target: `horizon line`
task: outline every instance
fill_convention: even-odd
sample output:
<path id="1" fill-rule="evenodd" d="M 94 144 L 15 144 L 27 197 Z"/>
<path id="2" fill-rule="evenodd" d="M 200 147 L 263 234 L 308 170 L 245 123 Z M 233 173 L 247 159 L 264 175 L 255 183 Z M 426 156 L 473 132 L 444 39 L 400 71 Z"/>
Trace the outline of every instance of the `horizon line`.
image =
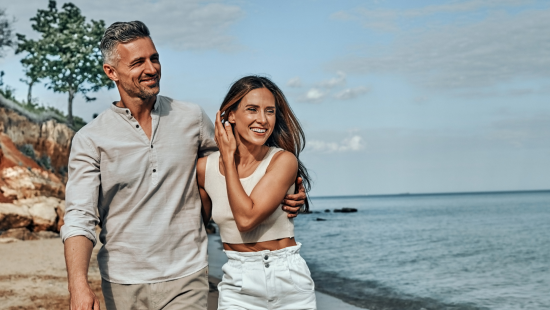
<path id="1" fill-rule="evenodd" d="M 323 196 L 312 196 L 311 199 L 322 199 L 353 198 L 368 198 L 391 197 L 397 197 L 420 196 L 427 196 L 450 195 L 471 195 L 494 194 L 502 194 L 525 193 L 540 193 L 549 192 L 550 194 L 550 189 L 540 189 L 538 190 L 518 190 L 496 191 L 481 191 L 459 192 L 444 192 L 422 193 L 413 193 L 405 192 L 407 193 L 389 194 L 374 194 L 352 195 L 345 195 Z"/>

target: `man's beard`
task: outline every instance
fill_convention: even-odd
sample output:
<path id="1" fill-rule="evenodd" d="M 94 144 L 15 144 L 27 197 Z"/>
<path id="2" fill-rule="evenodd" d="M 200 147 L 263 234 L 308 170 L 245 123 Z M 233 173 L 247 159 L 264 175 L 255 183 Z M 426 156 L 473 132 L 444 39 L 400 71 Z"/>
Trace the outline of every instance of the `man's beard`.
<path id="1" fill-rule="evenodd" d="M 157 96 L 160 91 L 160 81 L 156 83 L 157 87 L 153 89 L 147 88 L 149 87 L 144 87 L 138 84 L 136 88 L 134 85 L 126 85 L 125 83 L 121 83 L 122 88 L 132 97 L 137 97 L 143 100 L 144 101 L 146 101 Z"/>

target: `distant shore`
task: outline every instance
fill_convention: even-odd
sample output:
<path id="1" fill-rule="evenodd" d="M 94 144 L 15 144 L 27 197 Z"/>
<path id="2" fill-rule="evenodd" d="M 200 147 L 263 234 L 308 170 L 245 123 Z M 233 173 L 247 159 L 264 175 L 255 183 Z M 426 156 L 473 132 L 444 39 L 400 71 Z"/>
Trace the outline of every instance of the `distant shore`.
<path id="1" fill-rule="evenodd" d="M 461 192 L 444 192 L 422 193 L 408 193 L 388 194 L 377 194 L 355 195 L 346 195 L 324 196 L 312 196 L 311 199 L 342 199 L 365 198 L 378 198 L 391 197 L 395 197 L 424 196 L 433 196 L 464 195 L 476 195 L 499 194 L 519 194 L 526 193 L 524 194 L 541 193 L 550 193 L 550 189 L 541 189 L 539 190 L 521 190 L 499 191 L 483 191 Z"/>

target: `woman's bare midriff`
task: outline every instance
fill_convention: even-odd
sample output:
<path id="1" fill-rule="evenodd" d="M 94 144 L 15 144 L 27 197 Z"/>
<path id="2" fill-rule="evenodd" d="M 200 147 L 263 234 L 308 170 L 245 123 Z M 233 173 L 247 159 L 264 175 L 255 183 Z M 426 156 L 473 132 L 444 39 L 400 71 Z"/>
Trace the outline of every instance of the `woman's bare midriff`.
<path id="1" fill-rule="evenodd" d="M 285 238 L 255 243 L 235 244 L 223 243 L 224 250 L 242 252 L 257 252 L 265 250 L 275 251 L 281 249 L 288 247 L 297 245 L 294 238 Z"/>

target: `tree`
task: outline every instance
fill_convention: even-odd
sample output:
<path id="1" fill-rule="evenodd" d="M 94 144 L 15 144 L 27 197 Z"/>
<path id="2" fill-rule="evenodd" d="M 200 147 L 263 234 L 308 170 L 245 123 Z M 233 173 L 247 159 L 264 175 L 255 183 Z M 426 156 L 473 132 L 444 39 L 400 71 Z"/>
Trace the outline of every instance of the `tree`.
<path id="1" fill-rule="evenodd" d="M 41 34 L 41 38 L 37 40 L 27 40 L 25 36 L 18 34 L 18 52 L 28 52 L 31 56 L 34 51 L 36 59 L 30 56 L 27 69 L 35 68 L 34 59 L 43 65 L 35 67 L 43 74 L 35 76 L 39 78 L 44 77 L 48 79 L 47 87 L 55 92 L 68 93 L 68 107 L 67 124 L 73 127 L 73 115 L 72 111 L 73 101 L 77 93 L 83 94 L 87 102 L 96 100 L 87 96 L 88 93 L 97 91 L 103 87 L 113 88 L 114 84 L 104 73 L 102 67 L 102 58 L 99 48 L 99 44 L 105 30 L 105 24 L 103 20 L 96 21 L 92 20 L 88 23 L 78 7 L 71 3 L 66 3 L 62 6 L 62 10 L 58 12 L 55 0 L 49 0 L 48 10 L 38 10 L 37 15 L 31 19 L 33 29 Z M 31 76 L 27 75 L 29 79 L 34 75 L 30 72 Z"/>
<path id="2" fill-rule="evenodd" d="M 45 75 L 46 70 L 45 66 L 48 62 L 47 55 L 45 52 L 46 49 L 40 46 L 39 41 L 27 40 L 22 34 L 17 34 L 18 40 L 19 42 L 16 50 L 16 54 L 26 51 L 28 54 L 20 61 L 25 69 L 26 79 L 20 79 L 20 81 L 28 85 L 27 104 L 31 104 L 32 100 L 32 89 L 33 85 L 40 81 Z"/>
<path id="3" fill-rule="evenodd" d="M 5 10 L 0 8 L 0 57 L 3 56 L 3 52 L 5 47 L 10 47 L 14 44 L 13 40 L 12 29 L 12 25 L 14 20 L 7 17 Z"/>

